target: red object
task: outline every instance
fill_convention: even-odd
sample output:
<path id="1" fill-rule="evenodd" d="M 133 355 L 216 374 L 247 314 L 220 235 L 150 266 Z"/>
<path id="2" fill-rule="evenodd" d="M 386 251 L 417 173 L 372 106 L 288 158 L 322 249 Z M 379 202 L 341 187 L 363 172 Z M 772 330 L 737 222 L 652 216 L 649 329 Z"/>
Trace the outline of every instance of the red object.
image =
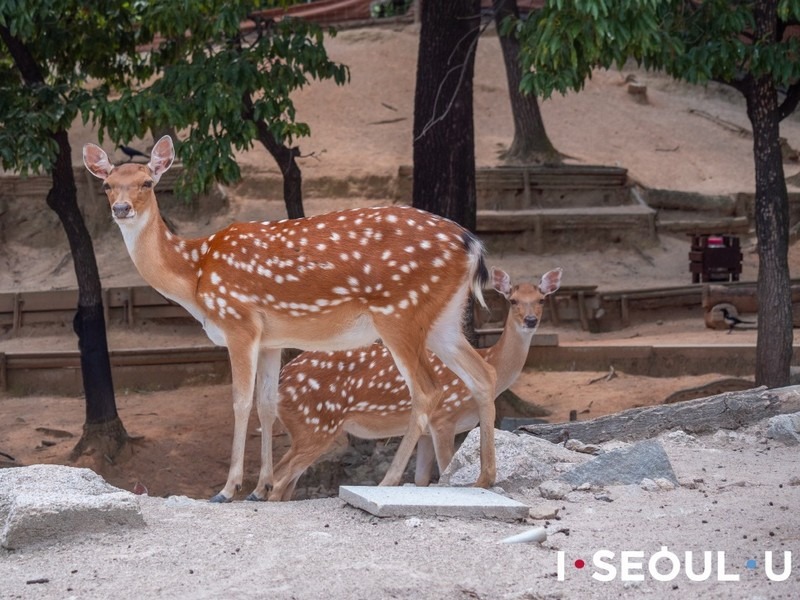
<path id="1" fill-rule="evenodd" d="M 738 236 L 708 234 L 692 235 L 691 249 L 689 253 L 690 265 L 689 269 L 692 275 L 692 283 L 719 281 L 723 282 L 732 281 L 738 281 L 742 270 L 742 255 Z"/>

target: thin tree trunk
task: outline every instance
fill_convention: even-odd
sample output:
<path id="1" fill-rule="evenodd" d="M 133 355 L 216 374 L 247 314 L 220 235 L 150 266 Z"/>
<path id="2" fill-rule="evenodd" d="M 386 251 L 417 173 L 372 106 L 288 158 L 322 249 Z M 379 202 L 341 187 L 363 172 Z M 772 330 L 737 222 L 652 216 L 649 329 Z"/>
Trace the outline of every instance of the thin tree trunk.
<path id="1" fill-rule="evenodd" d="M 480 23 L 480 0 L 430 0 L 421 3 L 421 24 L 415 96 L 413 158 L 413 206 L 450 218 L 473 232 L 476 227 L 476 209 L 473 103 L 473 81 L 475 53 Z"/>
<path id="2" fill-rule="evenodd" d="M 757 287 L 759 310 L 755 381 L 757 385 L 765 385 L 771 388 L 789 385 L 793 338 L 793 326 L 791 296 L 791 285 L 788 262 L 789 220 L 788 197 L 781 157 L 779 129 L 780 117 L 776 87 L 772 77 L 768 75 L 758 78 L 751 78 L 745 89 L 748 116 L 753 128 L 756 189 L 755 220 L 759 257 L 759 269 Z M 758 0 L 754 8 L 756 39 L 776 39 L 777 3 L 773 0 Z"/>
<path id="3" fill-rule="evenodd" d="M 305 217 L 304 212 L 302 194 L 302 176 L 301 171 L 295 159 L 299 154 L 299 149 L 295 147 L 288 147 L 277 142 L 263 121 L 256 124 L 258 131 L 258 139 L 273 157 L 280 168 L 283 178 L 283 186 L 284 200 L 287 211 L 287 216 L 292 219 Z"/>
<path id="4" fill-rule="evenodd" d="M 504 162 L 520 164 L 561 164 L 561 157 L 548 138 L 538 102 L 535 94 L 523 95 L 520 90 L 522 75 L 522 69 L 519 59 L 519 42 L 515 35 L 500 35 L 501 24 L 506 17 L 519 18 L 517 0 L 493 0 L 494 18 L 502 51 L 509 88 L 509 95 L 514 125 L 514 136 L 510 148 L 503 155 Z"/>
<path id="5" fill-rule="evenodd" d="M 77 204 L 77 193 L 71 161 L 71 150 L 66 131 L 60 131 L 52 135 L 60 149 L 52 173 L 53 184 L 47 196 L 47 204 L 58 215 L 68 239 L 78 284 L 78 305 L 73 324 L 78 339 L 83 383 L 86 400 L 86 415 L 83 435 L 73 451 L 72 458 L 76 458 L 89 448 L 97 449 L 108 459 L 113 461 L 129 440 L 117 412 L 107 341 L 102 298 L 102 290 L 92 242 Z"/>
<path id="6" fill-rule="evenodd" d="M 242 101 L 242 114 L 243 118 L 253 122 L 256 126 L 258 139 L 275 160 L 283 176 L 283 185 L 284 201 L 286 206 L 288 218 L 293 219 L 304 217 L 302 193 L 302 173 L 295 159 L 300 155 L 298 147 L 288 147 L 278 142 L 264 121 L 255 121 L 253 103 L 249 94 L 244 94 Z"/>
<path id="7" fill-rule="evenodd" d="M 751 93 L 747 97 L 748 112 L 753 129 L 756 179 L 755 222 L 758 242 L 759 266 L 757 289 L 759 312 L 756 357 L 756 384 L 772 388 L 788 385 L 793 341 L 793 326 L 791 296 L 791 285 L 788 262 L 789 220 L 788 200 L 779 142 L 779 123 L 777 109 L 777 94 L 771 78 L 765 77 L 753 82 Z"/>
<path id="8" fill-rule="evenodd" d="M 78 285 L 78 305 L 73 327 L 77 335 L 86 404 L 86 418 L 83 436 L 71 454 L 74 459 L 90 447 L 100 450 L 101 455 L 112 461 L 126 445 L 129 439 L 117 412 L 108 350 L 102 298 L 102 290 L 92 241 L 77 203 L 77 193 L 71 159 L 71 150 L 67 132 L 63 130 L 51 134 L 59 149 L 52 171 L 52 186 L 47 195 L 47 204 L 58 215 L 68 239 Z M 5 27 L 0 27 L 0 36 L 8 49 L 24 81 L 29 85 L 44 85 L 44 77 L 40 68 L 26 46 Z"/>

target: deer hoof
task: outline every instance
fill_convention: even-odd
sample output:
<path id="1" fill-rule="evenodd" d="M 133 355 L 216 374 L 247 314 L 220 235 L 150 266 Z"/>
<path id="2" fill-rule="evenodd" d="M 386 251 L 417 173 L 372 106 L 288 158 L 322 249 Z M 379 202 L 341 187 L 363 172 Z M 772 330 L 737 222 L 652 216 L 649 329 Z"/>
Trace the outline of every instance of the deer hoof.
<path id="1" fill-rule="evenodd" d="M 209 499 L 209 502 L 214 503 L 228 503 L 232 501 L 232 498 L 228 498 L 224 495 L 221 493 L 216 494 L 216 495 Z"/>
<path id="2" fill-rule="evenodd" d="M 252 492 L 246 497 L 246 501 L 250 501 L 259 502 L 267 500 L 265 499 L 267 498 L 263 498 L 256 494 L 255 490 L 254 492 Z"/>

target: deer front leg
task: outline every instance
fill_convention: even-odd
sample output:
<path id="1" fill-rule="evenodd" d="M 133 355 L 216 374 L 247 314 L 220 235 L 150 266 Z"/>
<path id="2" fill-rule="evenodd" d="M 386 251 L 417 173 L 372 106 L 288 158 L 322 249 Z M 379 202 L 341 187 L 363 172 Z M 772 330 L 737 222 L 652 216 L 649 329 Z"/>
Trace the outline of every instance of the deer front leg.
<path id="1" fill-rule="evenodd" d="M 496 373 L 494 368 L 486 362 L 481 357 L 462 335 L 457 340 L 448 344 L 441 343 L 442 338 L 433 337 L 431 348 L 437 355 L 464 383 L 470 391 L 474 400 L 478 404 L 480 424 L 480 447 L 481 469 L 479 477 L 475 485 L 479 487 L 488 488 L 494 484 L 496 475 L 496 464 L 494 434 Z M 449 457 L 436 455 L 440 462 L 447 459 L 448 463 L 452 457 L 452 449 Z"/>
<path id="2" fill-rule="evenodd" d="M 222 490 L 210 499 L 211 502 L 218 503 L 230 502 L 235 494 L 241 487 L 243 476 L 244 453 L 249 415 L 252 407 L 258 351 L 255 341 L 248 343 L 229 343 L 229 353 L 231 362 L 234 420 L 234 432 L 233 436 L 231 460 L 227 482 Z"/>
<path id="3" fill-rule="evenodd" d="M 258 482 L 255 489 L 247 496 L 247 500 L 254 501 L 266 500 L 267 496 L 273 485 L 273 448 L 272 431 L 277 412 L 278 394 L 278 384 L 280 372 L 281 349 L 262 349 L 259 353 L 256 392 L 256 406 L 261 428 L 261 464 Z"/>

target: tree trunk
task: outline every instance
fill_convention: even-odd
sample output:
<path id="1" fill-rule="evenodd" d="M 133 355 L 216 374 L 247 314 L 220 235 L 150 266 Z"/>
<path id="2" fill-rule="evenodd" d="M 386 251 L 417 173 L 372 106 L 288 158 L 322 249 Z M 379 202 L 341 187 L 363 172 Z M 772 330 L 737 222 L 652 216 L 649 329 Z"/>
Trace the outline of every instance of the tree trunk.
<path id="1" fill-rule="evenodd" d="M 73 460 L 89 448 L 100 449 L 102 454 L 112 461 L 128 441 L 128 436 L 118 416 L 115 399 L 108 349 L 102 299 L 102 290 L 92 242 L 77 204 L 77 193 L 71 161 L 71 150 L 66 131 L 53 133 L 59 152 L 52 173 L 53 184 L 47 196 L 47 204 L 58 216 L 66 233 L 73 259 L 78 287 L 78 305 L 73 324 L 78 340 L 86 405 L 86 417 L 83 436 L 73 451 Z"/>
<path id="2" fill-rule="evenodd" d="M 120 450 L 127 445 L 128 436 L 117 414 L 108 350 L 102 302 L 102 290 L 92 242 L 77 203 L 77 193 L 71 161 L 71 150 L 67 132 L 63 130 L 51 134 L 58 148 L 58 152 L 52 172 L 52 186 L 47 196 L 47 204 L 58 216 L 68 238 L 78 285 L 78 307 L 74 322 L 81 359 L 81 365 L 86 401 L 86 419 L 83 436 L 72 452 L 73 460 L 90 447 L 101 449 L 101 453 L 112 461 Z M 41 68 L 25 45 L 5 27 L 0 27 L 0 37 L 6 45 L 23 80 L 30 86 L 44 86 L 45 81 Z"/>
<path id="3" fill-rule="evenodd" d="M 763 385 L 772 388 L 788 385 L 793 344 L 791 286 L 788 262 L 789 220 L 788 197 L 782 163 L 779 130 L 780 117 L 774 80 L 768 75 L 748 80 L 745 92 L 748 116 L 753 128 L 756 189 L 755 212 L 756 235 L 758 240 L 759 268 L 757 287 L 759 310 L 755 381 L 757 385 Z M 776 1 L 762 0 L 754 4 L 756 39 L 776 39 Z"/>
<path id="4" fill-rule="evenodd" d="M 665 432 L 678 430 L 697 435 L 726 429 L 735 430 L 775 415 L 796 413 L 800 408 L 800 387 L 792 386 L 776 390 L 753 389 L 735 392 L 728 392 L 714 396 L 670 404 L 628 409 L 617 413 L 582 422 L 523 425 L 519 430 L 556 443 L 562 443 L 568 439 L 576 439 L 588 444 L 600 444 L 611 440 L 632 441 L 653 438 Z"/>
<path id="5" fill-rule="evenodd" d="M 304 218 L 304 214 L 302 194 L 302 173 L 295 160 L 299 155 L 299 149 L 295 147 L 289 147 L 277 141 L 265 122 L 255 120 L 253 102 L 249 94 L 244 94 L 242 100 L 242 117 L 254 123 L 256 127 L 258 139 L 275 160 L 283 176 L 283 184 L 284 200 L 287 211 L 287 215 L 289 219 Z"/>
<path id="6" fill-rule="evenodd" d="M 474 137 L 472 92 L 475 55 L 480 23 L 480 0 L 429 0 L 421 3 L 421 24 L 415 96 L 413 156 L 413 206 L 452 219 L 473 232 L 476 227 L 476 209 Z"/>
<path id="7" fill-rule="evenodd" d="M 554 148 L 547 135 L 538 102 L 535 94 L 523 95 L 520 90 L 522 75 L 522 68 L 519 61 L 519 41 L 513 33 L 509 35 L 500 35 L 501 23 L 506 17 L 519 18 L 517 0 L 493 0 L 494 18 L 502 51 L 509 88 L 509 96 L 511 104 L 514 126 L 514 136 L 511 146 L 502 156 L 504 161 L 511 164 L 558 164 L 562 163 L 560 155 Z"/>
<path id="8" fill-rule="evenodd" d="M 305 217 L 302 197 L 302 176 L 301 171 L 295 160 L 299 153 L 299 149 L 295 147 L 288 147 L 283 144 L 278 143 L 263 121 L 257 124 L 259 140 L 273 157 L 280 168 L 283 178 L 283 185 L 284 201 L 286 206 L 288 218 L 293 219 Z"/>

